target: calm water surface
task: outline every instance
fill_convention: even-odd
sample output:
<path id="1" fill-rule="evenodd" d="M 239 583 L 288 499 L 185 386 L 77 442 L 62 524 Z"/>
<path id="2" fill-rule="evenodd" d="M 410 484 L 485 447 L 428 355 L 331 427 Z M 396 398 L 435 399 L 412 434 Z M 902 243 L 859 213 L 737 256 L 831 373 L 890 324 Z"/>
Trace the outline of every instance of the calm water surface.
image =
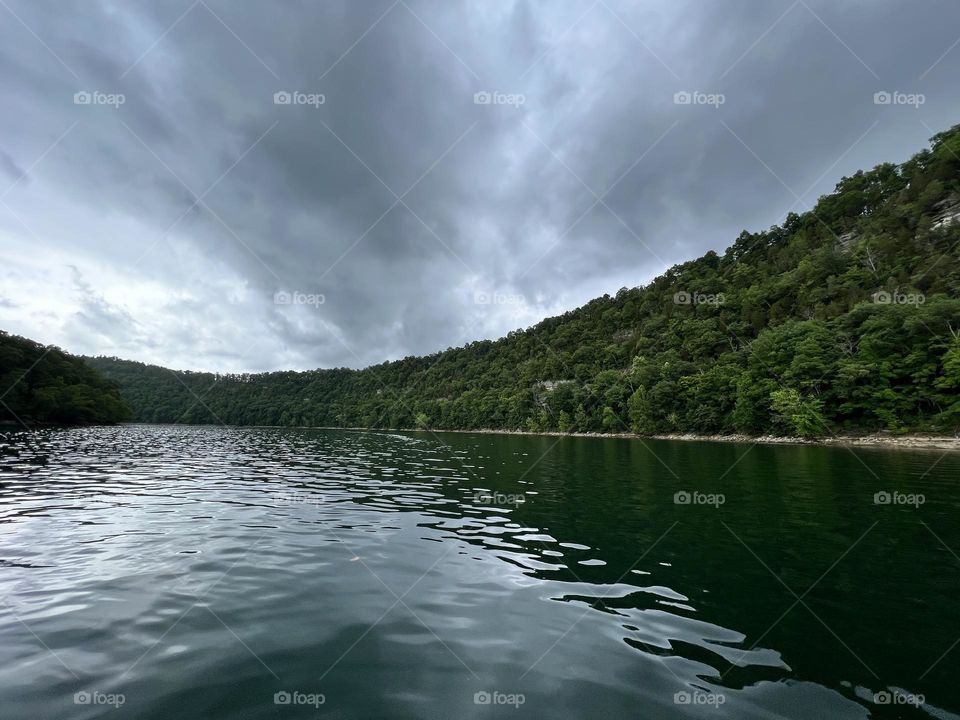
<path id="1" fill-rule="evenodd" d="M 958 718 L 960 654 L 960 455 L 926 452 L 489 435 L 129 426 L 0 434 L 0 717 L 7 718 L 650 718 Z M 875 502 L 877 492 L 899 493 L 889 505 Z"/>

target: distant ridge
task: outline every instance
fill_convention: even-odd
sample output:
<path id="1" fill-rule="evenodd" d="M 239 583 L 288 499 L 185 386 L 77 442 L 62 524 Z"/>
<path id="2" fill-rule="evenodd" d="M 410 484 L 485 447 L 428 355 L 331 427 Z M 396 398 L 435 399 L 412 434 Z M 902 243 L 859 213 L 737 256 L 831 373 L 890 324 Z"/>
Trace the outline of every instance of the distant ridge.
<path id="1" fill-rule="evenodd" d="M 130 408 L 121 398 L 117 387 L 88 366 L 79 358 L 68 354 L 53 346 L 44 346 L 31 340 L 0 331 L 0 424 L 30 428 L 39 424 L 110 424 L 130 419 L 132 415 Z"/>
<path id="2" fill-rule="evenodd" d="M 854 431 L 956 431 L 960 424 L 960 265 L 956 251 L 960 236 L 960 125 L 931 139 L 931 146 L 902 165 L 886 164 L 844 179 L 808 213 L 788 215 L 783 224 L 758 233 L 743 232 L 722 256 L 714 252 L 672 268 L 643 288 L 625 289 L 503 338 L 366 368 L 232 375 L 173 371 L 114 358 L 86 358 L 89 364 L 119 384 L 138 421 L 264 425 L 520 429 L 536 431 L 737 433 L 812 436 Z"/>

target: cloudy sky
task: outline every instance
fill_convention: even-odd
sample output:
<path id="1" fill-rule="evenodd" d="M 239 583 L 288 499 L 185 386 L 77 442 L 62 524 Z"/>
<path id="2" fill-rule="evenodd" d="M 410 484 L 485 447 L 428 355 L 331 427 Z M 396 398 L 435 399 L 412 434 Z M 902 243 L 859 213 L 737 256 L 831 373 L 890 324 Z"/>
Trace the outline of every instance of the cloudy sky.
<path id="1" fill-rule="evenodd" d="M 809 206 L 846 174 L 886 161 L 902 161 L 960 118 L 960 5 L 954 0 L 396 0 L 0 0 L 0 328 L 78 353 L 115 355 L 177 368 L 234 371 L 360 366 L 499 336 L 626 286 L 641 285 L 674 264 L 729 245 L 743 228 L 759 230 Z"/>

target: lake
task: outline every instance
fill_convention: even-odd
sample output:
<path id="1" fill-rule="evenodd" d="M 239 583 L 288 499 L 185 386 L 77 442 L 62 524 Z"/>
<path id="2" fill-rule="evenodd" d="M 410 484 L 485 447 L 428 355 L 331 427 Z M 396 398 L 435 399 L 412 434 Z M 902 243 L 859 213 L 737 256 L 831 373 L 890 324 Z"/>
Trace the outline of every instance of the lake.
<path id="1" fill-rule="evenodd" d="M 960 455 L 942 452 L 531 436 L 133 425 L 0 435 L 0 695 L 3 720 L 51 718 L 692 718 L 957 718 L 960 711 L 960 521 Z"/>

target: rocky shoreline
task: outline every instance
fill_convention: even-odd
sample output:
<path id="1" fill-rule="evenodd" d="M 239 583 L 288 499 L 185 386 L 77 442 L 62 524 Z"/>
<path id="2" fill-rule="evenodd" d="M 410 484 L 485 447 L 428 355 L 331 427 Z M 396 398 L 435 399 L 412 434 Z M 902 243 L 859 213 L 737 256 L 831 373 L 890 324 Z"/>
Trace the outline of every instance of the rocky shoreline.
<path id="1" fill-rule="evenodd" d="M 854 447 L 873 447 L 893 449 L 920 449 L 960 451 L 960 437 L 913 434 L 896 435 L 884 433 L 854 436 L 849 435 L 814 438 L 804 438 L 785 436 L 753 436 L 740 434 L 726 435 L 711 435 L 688 433 L 673 433 L 653 435 L 642 435 L 631 433 L 562 433 L 557 431 L 533 432 L 517 430 L 489 429 L 459 430 L 449 430 L 414 428 L 395 428 L 325 427 L 320 429 L 364 431 L 452 433 L 467 433 L 537 436 L 614 438 L 642 440 L 661 440 L 755 444 L 779 444 Z"/>

